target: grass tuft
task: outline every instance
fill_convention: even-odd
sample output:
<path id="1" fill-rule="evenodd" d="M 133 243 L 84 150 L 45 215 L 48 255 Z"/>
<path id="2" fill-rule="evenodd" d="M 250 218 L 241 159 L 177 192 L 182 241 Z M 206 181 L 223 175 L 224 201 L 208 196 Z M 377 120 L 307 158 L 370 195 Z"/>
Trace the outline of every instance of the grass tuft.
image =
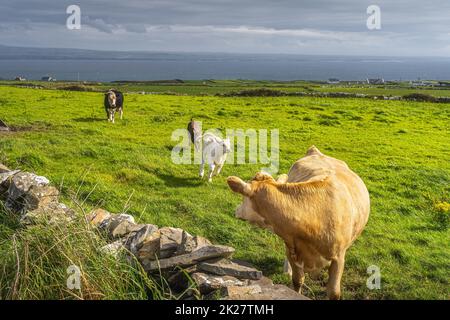
<path id="1" fill-rule="evenodd" d="M 69 224 L 36 224 L 23 229 L 18 221 L 16 216 L 2 209 L 0 213 L 0 259 L 1 263 L 0 276 L 0 300 L 7 299 L 83 299 L 87 300 L 110 299 L 162 299 L 170 297 L 158 285 L 154 280 L 150 279 L 137 263 L 129 263 L 124 253 L 115 257 L 99 249 L 107 244 L 103 237 L 95 230 L 87 224 L 81 216 Z M 74 288 L 70 289 L 67 284 L 73 274 L 73 270 L 67 269 L 72 266 L 77 266 L 81 272 L 80 277 L 80 290 Z"/>

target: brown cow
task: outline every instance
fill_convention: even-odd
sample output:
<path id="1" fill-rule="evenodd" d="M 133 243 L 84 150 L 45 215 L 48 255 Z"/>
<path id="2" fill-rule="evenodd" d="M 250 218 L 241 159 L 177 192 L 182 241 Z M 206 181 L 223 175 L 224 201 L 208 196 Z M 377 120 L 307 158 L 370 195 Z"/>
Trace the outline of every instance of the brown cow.
<path id="1" fill-rule="evenodd" d="M 327 286 L 327 294 L 330 299 L 340 299 L 341 295 L 340 284 L 344 266 L 345 254 L 347 250 L 363 230 L 368 220 L 370 208 L 369 193 L 362 180 L 342 161 L 324 155 L 313 145 L 307 152 L 306 156 L 298 160 L 291 168 L 288 175 L 283 175 L 276 181 L 268 174 L 258 173 L 248 184 L 237 177 L 230 177 L 226 180 L 232 190 L 244 196 L 244 201 L 236 212 L 236 216 L 260 227 L 269 229 L 285 241 L 287 258 L 292 268 L 292 280 L 294 289 L 300 292 L 304 281 L 304 273 L 316 273 L 328 266 L 329 279 Z"/>

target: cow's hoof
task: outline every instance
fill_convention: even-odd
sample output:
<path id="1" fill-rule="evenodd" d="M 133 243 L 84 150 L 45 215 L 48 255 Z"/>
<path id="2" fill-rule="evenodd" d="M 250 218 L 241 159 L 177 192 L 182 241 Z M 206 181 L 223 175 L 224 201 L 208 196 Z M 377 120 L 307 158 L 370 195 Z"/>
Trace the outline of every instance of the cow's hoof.
<path id="1" fill-rule="evenodd" d="M 207 180 L 209 181 L 207 182 L 212 183 L 212 179 L 211 178 Z"/>
<path id="2" fill-rule="evenodd" d="M 341 294 L 342 293 L 338 292 L 332 290 L 328 290 L 327 295 L 328 299 L 331 300 L 341 300 Z"/>

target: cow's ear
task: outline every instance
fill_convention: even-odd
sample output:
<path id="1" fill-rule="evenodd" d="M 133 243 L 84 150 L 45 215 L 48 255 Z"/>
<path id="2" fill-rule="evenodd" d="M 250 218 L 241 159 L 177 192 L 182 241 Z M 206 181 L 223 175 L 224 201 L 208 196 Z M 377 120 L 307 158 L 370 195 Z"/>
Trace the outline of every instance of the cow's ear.
<path id="1" fill-rule="evenodd" d="M 270 174 L 262 172 L 258 172 L 254 177 L 253 180 L 256 181 L 257 181 L 274 180 L 272 176 Z"/>
<path id="2" fill-rule="evenodd" d="M 245 196 L 250 196 L 252 193 L 251 185 L 245 182 L 241 179 L 240 178 L 235 176 L 232 176 L 227 178 L 227 182 L 232 191 L 239 193 Z"/>
<path id="3" fill-rule="evenodd" d="M 277 183 L 281 183 L 283 184 L 287 182 L 288 180 L 288 176 L 287 174 L 283 174 L 279 176 L 278 175 L 277 182 Z"/>

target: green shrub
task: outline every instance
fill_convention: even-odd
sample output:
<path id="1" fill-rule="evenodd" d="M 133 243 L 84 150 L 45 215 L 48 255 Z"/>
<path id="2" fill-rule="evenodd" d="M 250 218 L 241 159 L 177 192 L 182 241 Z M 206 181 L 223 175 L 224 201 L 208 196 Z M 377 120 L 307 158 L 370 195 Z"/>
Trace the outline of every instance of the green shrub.
<path id="1" fill-rule="evenodd" d="M 90 92 L 98 91 L 100 90 L 96 89 L 93 87 L 82 85 L 71 85 L 67 86 L 64 86 L 56 88 L 59 90 L 71 91 L 75 91 Z"/>
<path id="2" fill-rule="evenodd" d="M 232 92 L 225 95 L 227 96 L 246 97 L 276 97 L 283 96 L 287 95 L 286 92 L 278 90 L 269 89 L 265 88 L 259 88 L 261 89 L 256 89 L 244 90 L 236 92 Z"/>
<path id="3" fill-rule="evenodd" d="M 403 99 L 410 101 L 431 102 L 436 102 L 437 100 L 436 98 L 432 96 L 427 94 L 417 93 L 413 93 L 411 94 L 410 94 L 403 96 Z"/>

